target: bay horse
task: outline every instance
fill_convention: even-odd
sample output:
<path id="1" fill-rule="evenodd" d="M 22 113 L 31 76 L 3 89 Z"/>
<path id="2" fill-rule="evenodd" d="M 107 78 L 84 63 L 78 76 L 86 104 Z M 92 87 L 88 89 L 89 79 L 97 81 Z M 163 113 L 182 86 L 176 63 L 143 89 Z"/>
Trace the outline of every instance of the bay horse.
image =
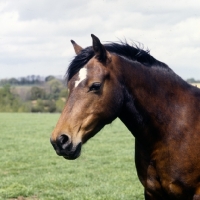
<path id="1" fill-rule="evenodd" d="M 77 159 L 80 155 L 82 145 L 104 127 L 118 117 L 130 131 L 135 138 L 135 161 L 138 177 L 144 188 L 144 195 L 146 200 L 200 200 L 200 90 L 186 82 L 164 63 L 157 60 L 146 51 L 136 46 L 127 44 L 127 42 L 102 44 L 96 36 L 92 34 L 92 46 L 83 49 L 83 48 L 73 41 L 71 41 L 77 54 L 70 64 L 67 71 L 67 85 L 69 90 L 69 94 L 63 111 L 51 136 L 50 140 L 57 154 L 67 159 Z"/>

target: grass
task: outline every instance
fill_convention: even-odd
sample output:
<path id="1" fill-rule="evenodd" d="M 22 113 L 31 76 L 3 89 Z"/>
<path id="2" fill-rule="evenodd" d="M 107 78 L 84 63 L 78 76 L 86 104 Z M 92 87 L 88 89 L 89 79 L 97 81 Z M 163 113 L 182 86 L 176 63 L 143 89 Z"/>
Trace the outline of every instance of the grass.
<path id="1" fill-rule="evenodd" d="M 29 200 L 49 200 L 53 199 L 58 200 L 126 200 L 132 199 L 137 200 L 143 199 L 143 189 L 137 178 L 134 162 L 134 139 L 124 125 L 118 120 L 114 121 L 111 125 L 107 126 L 93 138 L 88 141 L 83 147 L 81 156 L 77 160 L 71 161 L 66 160 L 56 155 L 50 144 L 49 139 L 51 133 L 58 119 L 59 114 L 24 114 L 0 113 L 0 200 L 12 199 Z"/>

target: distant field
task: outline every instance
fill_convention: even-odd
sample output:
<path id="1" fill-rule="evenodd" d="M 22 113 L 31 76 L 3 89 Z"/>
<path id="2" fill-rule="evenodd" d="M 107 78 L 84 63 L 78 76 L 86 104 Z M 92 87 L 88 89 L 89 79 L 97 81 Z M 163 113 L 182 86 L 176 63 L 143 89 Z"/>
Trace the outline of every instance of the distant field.
<path id="1" fill-rule="evenodd" d="M 192 85 L 197 87 L 200 88 L 200 83 L 191 83 Z"/>
<path id="2" fill-rule="evenodd" d="M 143 189 L 137 178 L 134 162 L 134 139 L 132 136 L 120 121 L 116 120 L 113 124 L 106 127 L 92 139 L 85 144 L 83 148 L 81 157 L 73 161 L 66 160 L 56 155 L 49 141 L 49 136 L 57 121 L 59 114 L 18 114 L 0 113 L 0 200 L 12 199 L 25 200 L 89 200 L 143 200 Z"/>

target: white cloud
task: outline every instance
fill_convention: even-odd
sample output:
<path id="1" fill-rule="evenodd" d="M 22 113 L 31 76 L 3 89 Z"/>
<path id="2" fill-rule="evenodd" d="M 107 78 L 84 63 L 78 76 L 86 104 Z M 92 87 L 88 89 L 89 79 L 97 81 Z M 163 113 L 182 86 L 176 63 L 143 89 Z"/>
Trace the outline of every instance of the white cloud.
<path id="1" fill-rule="evenodd" d="M 20 0 L 16 1 L 12 0 L 5 0 L 0 2 L 0 72 L 0 78 L 6 77 L 30 75 L 32 74 L 47 75 L 51 74 L 60 75 L 64 75 L 66 68 L 74 54 L 70 39 L 74 39 L 79 44 L 84 47 L 91 45 L 91 33 L 95 34 L 103 41 L 114 41 L 125 38 L 129 41 L 136 41 L 142 43 L 151 50 L 151 55 L 167 64 L 180 75 L 184 78 L 194 77 L 200 79 L 200 57 L 199 59 L 200 50 L 199 46 L 200 42 L 200 1 L 196 0 L 187 1 L 185 0 L 180 1 L 176 0 L 162 1 L 154 0 L 150 1 L 116 0 L 99 0 L 95 1 L 89 0 L 77 0 L 71 1 L 61 0 L 57 1 L 53 0 L 40 0 L 30 1 Z"/>

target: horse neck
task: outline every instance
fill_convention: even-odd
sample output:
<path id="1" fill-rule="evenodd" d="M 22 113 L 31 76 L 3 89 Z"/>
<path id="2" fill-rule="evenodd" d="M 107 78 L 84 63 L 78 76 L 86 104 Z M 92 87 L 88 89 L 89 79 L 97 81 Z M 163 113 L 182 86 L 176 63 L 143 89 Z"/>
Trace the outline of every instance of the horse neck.
<path id="1" fill-rule="evenodd" d="M 176 105 L 177 101 L 181 101 L 180 96 L 185 96 L 185 91 L 188 86 L 189 85 L 179 77 L 171 70 L 166 68 L 152 67 L 148 67 L 144 66 L 139 63 L 135 62 L 131 63 L 127 62 L 128 63 L 121 63 L 121 69 L 123 76 L 124 100 L 124 104 L 119 117 L 136 138 L 141 138 L 142 140 L 147 136 L 145 135 L 150 133 L 157 134 L 163 133 L 162 129 L 167 129 L 167 125 L 171 118 L 171 114 Z"/>

